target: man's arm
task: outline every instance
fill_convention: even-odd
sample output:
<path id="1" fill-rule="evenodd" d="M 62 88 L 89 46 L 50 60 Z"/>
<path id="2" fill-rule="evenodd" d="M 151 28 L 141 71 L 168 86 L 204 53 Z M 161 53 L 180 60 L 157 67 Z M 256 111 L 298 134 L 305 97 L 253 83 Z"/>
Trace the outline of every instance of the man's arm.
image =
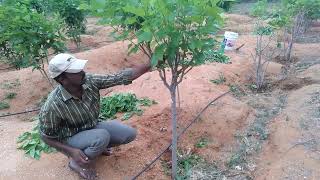
<path id="1" fill-rule="evenodd" d="M 74 148 L 66 144 L 62 143 L 59 141 L 53 138 L 51 138 L 43 134 L 42 133 L 41 137 L 44 142 L 50 146 L 56 149 L 60 152 L 61 152 L 67 156 L 72 158 L 74 160 L 80 165 L 83 165 L 89 163 L 89 159 L 88 158 L 80 149 Z"/>
<path id="2" fill-rule="evenodd" d="M 150 70 L 151 66 L 149 62 L 148 64 L 146 64 L 130 68 L 125 69 L 114 74 L 101 75 L 97 74 L 93 74 L 87 75 L 87 79 L 95 86 L 99 89 L 103 89 L 119 85 L 127 85 L 131 83 L 131 82 Z"/>
<path id="3" fill-rule="evenodd" d="M 151 67 L 151 66 L 150 63 L 146 64 L 135 67 L 132 68 L 133 73 L 132 74 L 132 80 L 135 80 L 136 79 L 145 73 L 149 71 L 150 71 Z"/>
<path id="4" fill-rule="evenodd" d="M 45 104 L 40 112 L 39 116 L 40 126 L 39 130 L 41 135 L 41 138 L 45 143 L 63 153 L 67 156 L 72 158 L 74 160 L 80 165 L 83 165 L 88 163 L 88 157 L 79 149 L 74 148 L 66 144 L 64 144 L 58 140 L 58 135 L 57 131 L 60 127 L 60 123 L 61 121 L 60 117 L 58 117 L 54 110 L 53 106 L 51 107 L 46 104 Z"/>

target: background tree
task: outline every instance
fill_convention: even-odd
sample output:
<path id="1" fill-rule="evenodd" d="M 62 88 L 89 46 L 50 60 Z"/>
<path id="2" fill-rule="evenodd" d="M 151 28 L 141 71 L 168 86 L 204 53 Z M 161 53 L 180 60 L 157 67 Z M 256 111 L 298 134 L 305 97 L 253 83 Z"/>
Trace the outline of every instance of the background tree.
<path id="1" fill-rule="evenodd" d="M 5 59 L 5 61 L 17 68 L 22 68 L 31 66 L 35 69 L 38 69 L 43 75 L 49 79 L 44 69 L 44 62 L 47 61 L 50 49 L 55 53 L 64 51 L 64 37 L 61 30 L 61 21 L 55 16 L 51 17 L 51 19 L 47 19 L 43 14 L 39 13 L 30 7 L 30 1 L 25 0 L 25 1 L 18 2 L 9 5 L 5 4 L 0 6 L 0 20 L 1 24 L 0 33 L 1 34 L 0 41 L 0 56 Z"/>
<path id="2" fill-rule="evenodd" d="M 297 41 L 298 37 L 302 36 L 306 31 L 310 25 L 311 21 L 320 18 L 320 0 L 283 0 L 280 4 L 271 15 L 269 20 L 269 24 L 276 28 L 283 30 L 283 46 L 284 52 L 283 56 L 286 61 L 288 68 L 292 62 L 291 59 L 291 55 L 294 43 Z"/>
<path id="3" fill-rule="evenodd" d="M 9 0 L 5 0 L 3 4 L 6 6 L 14 7 L 17 3 L 23 4 L 33 10 L 37 11 L 37 13 L 41 14 L 50 20 L 53 16 L 56 17 L 58 16 L 61 20 L 59 28 L 63 28 L 63 32 L 79 47 L 81 40 L 80 35 L 85 33 L 86 27 L 86 18 L 87 12 L 84 10 L 79 8 L 79 5 L 83 2 L 90 2 L 90 0 Z"/>
<path id="4" fill-rule="evenodd" d="M 262 91 L 265 87 L 267 83 L 265 80 L 266 72 L 269 63 L 274 57 L 275 53 L 277 53 L 279 48 L 277 43 L 276 38 L 277 33 L 273 27 L 266 22 L 269 17 L 268 6 L 268 0 L 261 0 L 256 2 L 251 10 L 250 14 L 256 17 L 255 22 L 255 26 L 253 34 L 255 35 L 256 39 L 256 44 L 254 53 L 251 54 L 254 63 L 253 65 L 255 82 L 253 88 L 258 91 Z"/>
<path id="5" fill-rule="evenodd" d="M 79 47 L 81 41 L 80 36 L 85 30 L 85 11 L 78 8 L 82 0 L 7 0 L 0 4 L 0 31 L 1 35 L 0 40 L 0 55 L 4 61 L 18 69 L 31 66 L 35 69 L 38 69 L 50 81 L 44 69 L 44 62 L 47 62 L 49 54 L 54 54 L 65 51 L 66 49 L 64 45 L 66 39 L 65 35 L 69 36 L 77 45 Z"/>
<path id="6" fill-rule="evenodd" d="M 85 33 L 86 29 L 86 11 L 83 10 L 79 8 L 80 4 L 84 1 L 78 0 L 51 0 L 51 3 L 53 7 L 51 11 L 59 14 L 61 19 L 63 20 L 65 24 L 64 29 L 66 31 L 66 35 L 72 39 L 79 49 L 81 41 L 80 35 Z"/>

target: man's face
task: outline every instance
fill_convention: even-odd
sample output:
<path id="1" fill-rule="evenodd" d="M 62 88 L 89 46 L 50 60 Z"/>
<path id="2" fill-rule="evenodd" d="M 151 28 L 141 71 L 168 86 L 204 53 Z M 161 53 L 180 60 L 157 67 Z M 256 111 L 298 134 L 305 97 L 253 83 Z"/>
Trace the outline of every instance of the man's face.
<path id="1" fill-rule="evenodd" d="M 64 78 L 63 83 L 66 84 L 74 86 L 80 86 L 84 84 L 85 82 L 85 73 L 86 72 L 82 71 L 78 73 L 66 73 L 65 71 L 65 75 Z"/>

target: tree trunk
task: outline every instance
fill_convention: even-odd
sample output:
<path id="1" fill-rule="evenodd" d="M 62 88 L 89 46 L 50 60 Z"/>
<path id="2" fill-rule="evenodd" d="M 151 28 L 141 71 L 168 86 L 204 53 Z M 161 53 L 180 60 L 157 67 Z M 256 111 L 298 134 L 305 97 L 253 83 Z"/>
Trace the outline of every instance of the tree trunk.
<path id="1" fill-rule="evenodd" d="M 291 62 L 290 59 L 291 61 L 291 54 L 293 45 L 294 37 L 293 39 L 293 34 L 291 34 L 290 39 L 287 50 L 286 51 L 285 59 L 288 64 L 292 63 Z"/>
<path id="2" fill-rule="evenodd" d="M 173 82 L 173 85 L 170 90 L 171 97 L 172 101 L 171 103 L 172 119 L 172 156 L 172 179 L 174 180 L 177 176 L 177 115 L 176 98 L 176 83 L 174 84 Z"/>
<path id="3" fill-rule="evenodd" d="M 295 17 L 291 32 L 291 34 L 289 44 L 286 53 L 285 59 L 289 64 L 293 63 L 291 60 L 291 54 L 293 46 L 293 45 L 299 36 L 303 35 L 306 31 L 308 26 L 308 20 L 305 16 L 305 12 L 304 11 L 300 11 Z"/>
<path id="4" fill-rule="evenodd" d="M 260 90 L 262 87 L 264 83 L 263 80 L 263 70 L 262 53 L 262 40 L 263 36 L 262 35 L 259 35 L 258 39 L 257 37 L 256 53 L 256 57 L 259 59 L 257 59 L 256 70 L 256 82 L 257 90 Z"/>
<path id="5" fill-rule="evenodd" d="M 54 89 L 54 86 L 52 81 L 49 77 L 46 72 L 43 68 L 40 68 L 39 70 L 42 75 L 46 78 L 50 85 L 51 85 L 52 89 Z"/>

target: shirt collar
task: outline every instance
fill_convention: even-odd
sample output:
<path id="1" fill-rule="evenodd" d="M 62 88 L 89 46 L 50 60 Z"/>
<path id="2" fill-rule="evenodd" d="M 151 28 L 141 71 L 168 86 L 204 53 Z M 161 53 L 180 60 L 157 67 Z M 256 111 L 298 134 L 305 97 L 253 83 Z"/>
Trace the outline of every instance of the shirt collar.
<path id="1" fill-rule="evenodd" d="M 61 85 L 59 85 L 59 89 L 60 88 L 63 101 L 66 101 L 72 98 L 77 99 L 79 98 L 73 96 Z M 87 84 L 83 84 L 82 86 L 85 91 L 88 87 L 88 86 Z"/>

